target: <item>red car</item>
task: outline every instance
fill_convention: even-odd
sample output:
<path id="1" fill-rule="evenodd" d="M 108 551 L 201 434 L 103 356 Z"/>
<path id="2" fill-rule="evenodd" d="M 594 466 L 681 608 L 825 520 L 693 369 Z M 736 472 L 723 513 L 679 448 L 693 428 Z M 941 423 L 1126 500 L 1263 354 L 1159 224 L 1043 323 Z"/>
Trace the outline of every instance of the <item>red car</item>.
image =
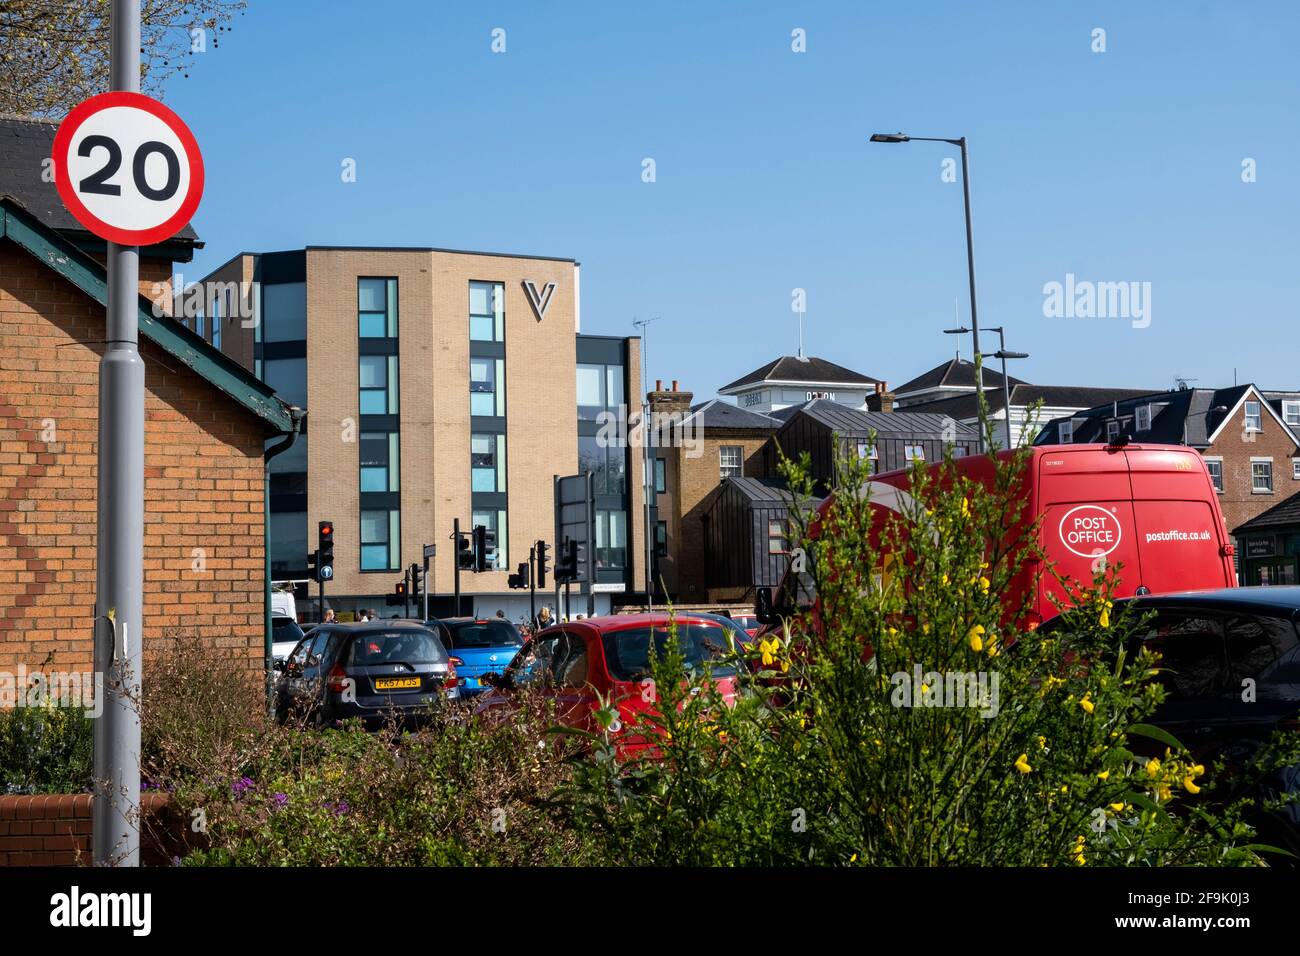
<path id="1" fill-rule="evenodd" d="M 593 714 L 601 708 L 600 697 L 616 701 L 622 726 L 631 729 L 638 713 L 653 712 L 655 703 L 649 668 L 649 650 L 652 639 L 660 656 L 669 639 L 669 616 L 661 612 L 590 618 L 550 627 L 531 637 L 504 671 L 481 677 L 493 689 L 480 696 L 474 712 L 479 715 L 504 714 L 515 706 L 515 696 L 521 689 L 544 694 L 556 702 L 557 718 L 565 725 L 593 732 L 600 730 Z M 694 671 L 706 661 L 716 661 L 712 670 L 715 683 L 728 705 L 733 702 L 736 690 L 735 668 L 719 663 L 729 650 L 728 631 L 719 623 L 688 614 L 675 615 L 678 639 L 688 671 Z M 620 749 L 645 744 L 625 740 Z"/>

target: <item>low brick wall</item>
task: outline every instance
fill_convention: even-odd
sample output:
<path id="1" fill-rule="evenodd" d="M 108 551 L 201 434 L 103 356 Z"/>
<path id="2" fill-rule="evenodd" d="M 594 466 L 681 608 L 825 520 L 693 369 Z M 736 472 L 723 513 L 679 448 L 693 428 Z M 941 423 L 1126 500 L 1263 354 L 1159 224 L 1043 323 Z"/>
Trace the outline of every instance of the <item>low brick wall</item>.
<path id="1" fill-rule="evenodd" d="M 71 795 L 0 796 L 0 866 L 67 866 L 90 865 L 92 858 L 92 796 L 88 794 Z M 142 814 L 141 860 L 144 865 L 170 865 L 172 856 L 183 851 L 185 846 L 183 821 L 176 816 L 168 794 L 141 794 Z"/>

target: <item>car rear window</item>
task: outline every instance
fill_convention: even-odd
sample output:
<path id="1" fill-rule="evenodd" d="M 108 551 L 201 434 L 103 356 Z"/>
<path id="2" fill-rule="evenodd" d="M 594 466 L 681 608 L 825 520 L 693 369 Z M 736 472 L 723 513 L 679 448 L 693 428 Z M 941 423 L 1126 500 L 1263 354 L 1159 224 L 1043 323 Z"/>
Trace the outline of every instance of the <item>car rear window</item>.
<path id="1" fill-rule="evenodd" d="M 444 623 L 444 631 L 448 634 L 449 648 L 453 650 L 468 648 L 522 646 L 523 641 L 515 627 L 507 621 L 498 621 Z"/>
<path id="2" fill-rule="evenodd" d="M 670 639 L 670 631 L 667 626 L 632 628 L 607 632 L 601 635 L 608 669 L 613 679 L 621 681 L 638 681 L 650 676 L 649 655 L 650 643 L 653 636 L 656 656 L 661 658 Z M 717 624 L 679 623 L 675 629 L 687 671 L 692 675 L 700 671 L 705 661 L 713 661 L 712 674 L 719 677 L 735 675 L 735 668 L 718 664 L 727 652 L 728 644 L 723 627 Z"/>
<path id="3" fill-rule="evenodd" d="M 358 666 L 366 666 L 397 663 L 416 664 L 441 663 L 446 661 L 448 656 L 440 641 L 431 631 L 410 629 L 398 631 L 376 631 L 359 633 L 353 636 L 349 654 L 349 663 Z"/>
<path id="4" fill-rule="evenodd" d="M 304 636 L 304 632 L 292 618 L 276 616 L 272 618 L 272 640 L 276 643 L 280 643 L 299 640 Z"/>

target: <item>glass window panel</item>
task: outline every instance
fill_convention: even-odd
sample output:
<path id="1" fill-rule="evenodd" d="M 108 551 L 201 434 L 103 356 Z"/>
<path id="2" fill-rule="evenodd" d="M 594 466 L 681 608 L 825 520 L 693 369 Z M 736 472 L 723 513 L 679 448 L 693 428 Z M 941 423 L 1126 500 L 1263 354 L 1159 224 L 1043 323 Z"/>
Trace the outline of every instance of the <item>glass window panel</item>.
<path id="1" fill-rule="evenodd" d="M 305 512 L 271 512 L 269 526 L 270 548 L 270 562 L 273 573 L 304 569 L 306 565 L 307 543 L 307 516 Z"/>
<path id="2" fill-rule="evenodd" d="M 268 469 L 272 474 L 303 473 L 307 472 L 307 457 L 308 437 L 300 434 L 293 445 L 270 460 L 268 464 Z M 280 439 L 273 439 L 266 442 L 267 447 L 277 444 Z"/>
<path id="3" fill-rule="evenodd" d="M 359 322 L 359 335 L 363 338 L 385 338 L 387 334 L 387 319 L 385 313 L 366 312 L 360 313 Z"/>
<path id="4" fill-rule="evenodd" d="M 387 280 L 382 278 L 360 278 L 358 282 L 358 311 L 363 312 L 386 312 L 387 306 Z"/>
<path id="5" fill-rule="evenodd" d="M 388 373 L 387 404 L 386 413 L 391 414 L 398 414 L 399 383 L 398 372 L 398 356 L 389 356 L 387 361 Z"/>
<path id="6" fill-rule="evenodd" d="M 276 283 L 263 286 L 263 305 L 262 318 L 265 323 L 263 342 L 301 341 L 307 338 L 307 307 L 306 282 L 293 283 Z"/>
<path id="7" fill-rule="evenodd" d="M 360 359 L 360 366 L 359 379 L 361 388 L 383 388 L 387 386 L 388 365 L 387 356 L 380 356 L 362 355 Z"/>
<path id="8" fill-rule="evenodd" d="M 605 406 L 612 407 L 620 405 L 624 403 L 623 366 L 606 366 L 606 373 L 607 386 Z"/>
<path id="9" fill-rule="evenodd" d="M 360 413 L 368 415 L 382 415 L 388 413 L 387 392 L 381 389 L 362 391 L 360 395 Z"/>
<path id="10" fill-rule="evenodd" d="M 370 510 L 361 512 L 361 539 L 363 543 L 387 543 L 387 510 Z"/>
<path id="11" fill-rule="evenodd" d="M 388 468 L 384 467 L 362 467 L 360 471 L 360 491 L 365 492 L 388 492 Z"/>
<path id="12" fill-rule="evenodd" d="M 496 412 L 495 396 L 490 393 L 475 393 L 471 395 L 471 414 L 474 416 L 494 416 Z"/>
<path id="13" fill-rule="evenodd" d="M 493 286 L 489 283 L 470 282 L 470 315 L 494 315 L 491 291 Z"/>
<path id="14" fill-rule="evenodd" d="M 268 360 L 264 362 L 264 381 L 277 392 L 280 398 L 289 404 L 305 408 L 307 403 L 307 367 L 305 358 Z"/>
<path id="15" fill-rule="evenodd" d="M 493 341 L 494 321 L 491 317 L 476 316 L 472 316 L 470 320 L 470 327 L 471 339 L 477 341 Z"/>
<path id="16" fill-rule="evenodd" d="M 604 395 L 602 385 L 602 374 L 603 366 L 595 365 L 577 365 L 577 405 L 597 408 L 604 407 Z"/>
<path id="17" fill-rule="evenodd" d="M 390 567 L 388 560 L 389 550 L 388 544 L 361 545 L 361 570 L 384 570 Z"/>

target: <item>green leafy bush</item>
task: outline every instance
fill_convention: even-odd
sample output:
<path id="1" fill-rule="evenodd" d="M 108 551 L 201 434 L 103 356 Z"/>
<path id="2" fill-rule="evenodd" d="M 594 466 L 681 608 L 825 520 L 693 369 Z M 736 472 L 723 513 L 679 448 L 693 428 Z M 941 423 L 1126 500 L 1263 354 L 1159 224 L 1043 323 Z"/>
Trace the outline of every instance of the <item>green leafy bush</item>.
<path id="1" fill-rule="evenodd" d="M 20 707 L 0 711 L 0 794 L 82 793 L 92 789 L 93 739 L 92 722 L 81 709 L 49 707 Z"/>

